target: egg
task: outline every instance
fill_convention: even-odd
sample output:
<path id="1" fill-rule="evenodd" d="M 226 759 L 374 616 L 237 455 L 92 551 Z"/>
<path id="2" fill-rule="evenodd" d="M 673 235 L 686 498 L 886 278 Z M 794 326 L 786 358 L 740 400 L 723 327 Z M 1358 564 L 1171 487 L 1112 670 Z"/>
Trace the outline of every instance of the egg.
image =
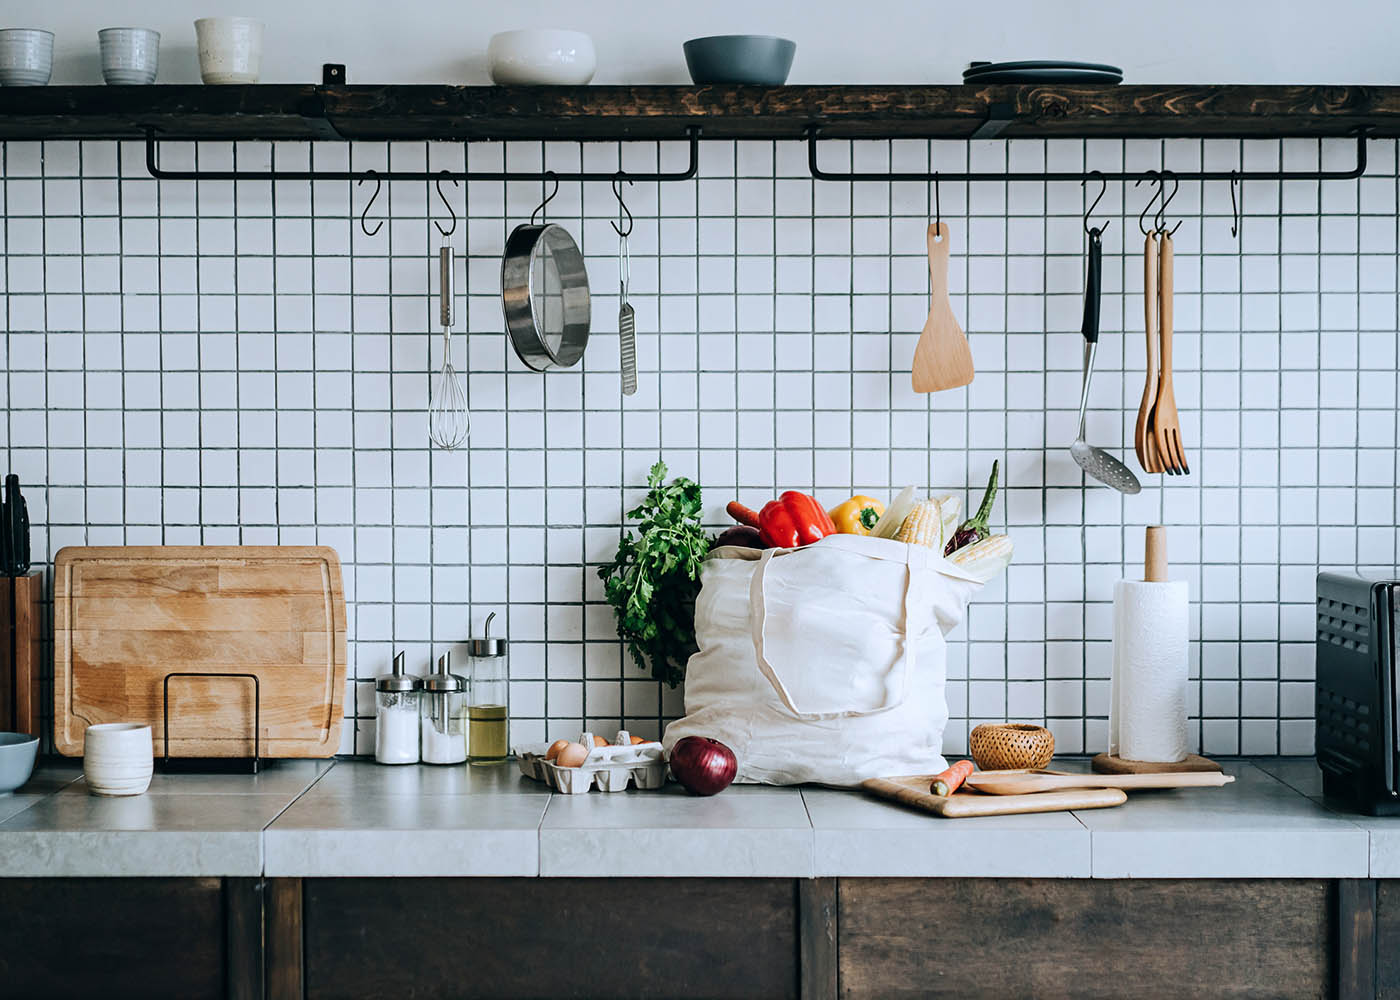
<path id="1" fill-rule="evenodd" d="M 594 738 L 595 746 L 610 746 L 611 744 L 607 739 L 600 736 L 595 736 Z"/>
<path id="2" fill-rule="evenodd" d="M 583 744 L 567 741 L 557 754 L 556 764 L 562 767 L 577 767 L 583 764 L 588 757 L 589 751 Z"/>
<path id="3" fill-rule="evenodd" d="M 552 743 L 546 752 L 545 759 L 551 761 L 556 759 L 561 751 L 566 747 L 570 745 L 570 741 L 562 739 L 558 739 Z"/>
<path id="4" fill-rule="evenodd" d="M 643 744 L 641 743 L 651 742 L 644 738 L 637 736 L 631 736 L 630 739 L 632 745 Z"/>

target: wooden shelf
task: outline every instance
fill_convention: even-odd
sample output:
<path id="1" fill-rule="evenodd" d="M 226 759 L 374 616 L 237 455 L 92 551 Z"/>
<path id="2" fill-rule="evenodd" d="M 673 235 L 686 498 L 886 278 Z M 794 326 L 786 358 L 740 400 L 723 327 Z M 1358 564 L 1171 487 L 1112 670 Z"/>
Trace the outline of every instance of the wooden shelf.
<path id="1" fill-rule="evenodd" d="M 688 127 L 701 126 L 704 139 L 798 139 L 814 124 L 831 138 L 970 138 L 990 118 L 1006 118 L 1001 138 L 1152 138 L 1185 137 L 1265 138 L 1343 136 L 1365 127 L 1376 137 L 1400 137 L 1400 87 L 1133 85 L 1105 87 L 1059 86 L 685 86 L 473 87 L 410 85 L 325 87 L 304 85 L 200 86 L 166 85 L 145 87 L 67 86 L 0 89 L 0 140 L 143 138 L 150 129 L 161 139 L 442 140 L 537 139 L 573 140 L 682 139 Z"/>

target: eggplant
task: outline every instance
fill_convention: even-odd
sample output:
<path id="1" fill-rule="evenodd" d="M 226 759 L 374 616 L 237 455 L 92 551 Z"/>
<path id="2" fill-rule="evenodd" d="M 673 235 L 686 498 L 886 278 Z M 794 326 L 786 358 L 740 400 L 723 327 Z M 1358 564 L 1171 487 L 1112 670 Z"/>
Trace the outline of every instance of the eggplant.
<path id="1" fill-rule="evenodd" d="M 734 545 L 756 549 L 762 549 L 766 548 L 761 539 L 760 533 L 758 529 L 748 525 L 735 525 L 725 530 L 714 540 L 712 548 L 728 545 Z"/>

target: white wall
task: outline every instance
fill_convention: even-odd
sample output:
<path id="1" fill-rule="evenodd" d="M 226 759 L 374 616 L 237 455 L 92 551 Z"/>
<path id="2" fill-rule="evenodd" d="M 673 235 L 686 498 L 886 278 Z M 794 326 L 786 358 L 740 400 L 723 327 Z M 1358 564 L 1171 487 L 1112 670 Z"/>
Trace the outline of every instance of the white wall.
<path id="1" fill-rule="evenodd" d="M 1121 65 L 1130 83 L 1295 83 L 1384 84 L 1400 81 L 1396 47 L 1400 39 L 1400 5 L 1390 0 L 1340 0 L 1326 4 L 1299 0 L 1186 0 L 1160 5 L 1104 0 L 1009 0 L 976 4 L 906 0 L 811 0 L 807 3 L 718 0 L 698 4 L 659 0 L 539 0 L 513 3 L 329 0 L 144 0 L 135 4 L 101 0 L 6 0 L 0 23 L 48 28 L 58 33 L 55 83 L 100 83 L 95 32 L 101 27 L 130 24 L 157 28 L 163 35 L 161 82 L 198 82 L 192 18 L 218 13 L 259 16 L 268 24 L 264 82 L 319 81 L 323 62 L 346 62 L 351 83 L 487 83 L 483 54 L 491 33 L 521 26 L 575 27 L 592 33 L 599 49 L 598 83 L 687 83 L 680 42 L 698 35 L 734 32 L 776 33 L 799 42 L 792 83 L 914 83 L 955 81 L 973 59 L 1067 58 Z"/>

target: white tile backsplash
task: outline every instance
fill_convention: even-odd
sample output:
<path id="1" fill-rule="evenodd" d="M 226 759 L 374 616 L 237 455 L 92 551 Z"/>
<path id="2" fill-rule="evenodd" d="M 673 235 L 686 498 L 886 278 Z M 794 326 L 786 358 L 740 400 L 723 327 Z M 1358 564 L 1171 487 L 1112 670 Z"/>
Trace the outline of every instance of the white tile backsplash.
<path id="1" fill-rule="evenodd" d="M 542 376 L 520 365 L 505 340 L 497 298 L 501 244 L 542 197 L 539 184 L 444 186 L 458 219 L 458 321 L 452 347 L 472 405 L 472 439 L 457 455 L 428 450 L 426 403 L 440 356 L 433 289 L 442 205 L 429 184 L 385 184 L 360 230 L 370 185 L 155 182 L 145 174 L 139 143 L 8 143 L 3 148 L 4 448 L 28 491 L 38 563 L 65 544 L 300 543 L 333 544 L 344 562 L 351 628 L 348 750 L 372 745 L 372 679 L 400 648 L 419 672 L 497 612 L 497 628 L 511 638 L 514 737 L 526 741 L 595 725 L 652 734 L 682 711 L 682 695 L 654 684 L 622 652 L 596 575 L 657 456 L 704 487 L 707 523 L 719 529 L 732 496 L 756 506 L 780 488 L 812 489 L 829 505 L 854 492 L 955 488 L 974 504 L 992 459 L 1002 459 L 1004 489 L 995 516 L 1016 537 L 1017 561 L 950 638 L 948 751 L 961 752 L 975 723 L 1008 717 L 1046 722 L 1065 751 L 1102 749 L 1106 737 L 1113 581 L 1137 571 L 1145 523 L 1168 524 L 1174 575 L 1192 586 L 1193 733 L 1206 753 L 1310 753 L 1313 577 L 1320 565 L 1397 563 L 1397 157 L 1393 143 L 1371 142 L 1371 169 L 1357 182 L 1248 184 L 1235 239 L 1227 184 L 1183 183 L 1169 210 L 1176 234 L 1177 394 L 1193 476 L 1152 483 L 1128 499 L 1086 482 L 1068 454 L 1079 390 L 1084 190 L 1073 184 L 943 184 L 935 205 L 953 231 L 952 296 L 980 371 L 971 388 L 925 397 L 910 391 L 908 369 L 928 304 L 923 230 L 936 202 L 926 185 L 812 182 L 801 143 L 704 142 L 696 181 L 632 186 L 631 297 L 638 316 L 639 393 L 624 399 L 618 391 L 615 201 L 606 185 L 564 184 L 545 212 L 580 239 L 594 291 L 593 340 L 579 367 Z M 1350 156 L 1350 141 L 824 142 L 821 162 L 836 170 L 999 170 L 1312 168 Z M 1090 438 L 1129 456 L 1143 361 L 1139 211 L 1150 191 L 1111 183 L 1094 215 L 1105 231 L 1103 336 L 1089 418 Z M 460 145 L 164 143 L 161 162 L 175 167 L 462 168 Z M 512 143 L 470 147 L 472 169 L 675 167 L 671 146 Z"/>

